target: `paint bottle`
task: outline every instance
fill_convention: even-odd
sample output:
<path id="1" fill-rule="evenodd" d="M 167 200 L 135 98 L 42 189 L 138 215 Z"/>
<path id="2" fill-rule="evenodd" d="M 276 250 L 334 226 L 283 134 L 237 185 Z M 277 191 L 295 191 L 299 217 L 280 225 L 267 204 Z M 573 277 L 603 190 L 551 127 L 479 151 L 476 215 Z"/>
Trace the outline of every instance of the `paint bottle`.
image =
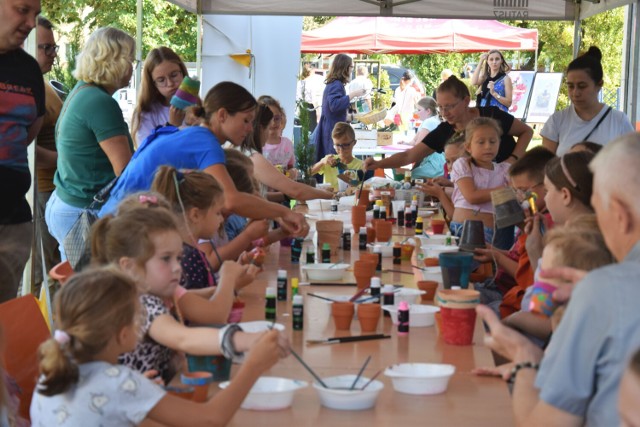
<path id="1" fill-rule="evenodd" d="M 331 263 L 331 249 L 329 243 L 324 243 L 322 247 L 321 253 L 321 257 L 322 263 Z"/>
<path id="2" fill-rule="evenodd" d="M 276 294 L 277 293 L 276 288 L 272 287 L 266 287 L 265 316 L 266 321 L 276 321 L 276 311 L 277 307 Z"/>
<path id="3" fill-rule="evenodd" d="M 406 182 L 410 183 L 411 181 L 411 171 L 405 171 L 404 176 L 404 180 L 405 184 Z"/>
<path id="4" fill-rule="evenodd" d="M 386 219 L 386 209 L 382 200 L 377 200 L 376 203 L 377 208 L 379 212 L 379 214 L 378 218 L 381 219 Z"/>
<path id="5" fill-rule="evenodd" d="M 409 334 L 409 304 L 405 301 L 401 301 L 398 306 L 398 335 L 403 336 Z"/>
<path id="6" fill-rule="evenodd" d="M 306 263 L 309 264 L 314 264 L 315 262 L 315 256 L 314 245 L 312 244 L 308 246 L 306 256 Z"/>
<path id="7" fill-rule="evenodd" d="M 399 242 L 394 243 L 393 252 L 393 264 L 401 264 L 401 246 Z"/>
<path id="8" fill-rule="evenodd" d="M 406 228 L 413 228 L 413 219 L 412 212 L 410 207 L 406 207 L 405 209 L 404 216 L 404 223 Z"/>
<path id="9" fill-rule="evenodd" d="M 405 225 L 404 208 L 400 208 L 397 212 L 396 214 L 397 218 L 397 225 L 400 227 L 406 226 Z"/>
<path id="10" fill-rule="evenodd" d="M 451 246 L 452 244 L 452 236 L 450 231 L 447 231 L 445 239 L 445 245 L 447 246 Z"/>
<path id="11" fill-rule="evenodd" d="M 277 301 L 287 301 L 287 270 L 278 270 L 277 275 Z"/>
<path id="12" fill-rule="evenodd" d="M 394 289 L 393 285 L 384 285 L 382 292 L 383 294 L 383 305 L 388 305 L 393 306 L 394 304 Z M 390 317 L 390 316 L 389 312 L 385 310 L 385 311 L 384 315 L 388 317 Z"/>
<path id="13" fill-rule="evenodd" d="M 379 219 L 380 217 L 380 206 L 376 203 L 373 207 L 373 219 Z"/>
<path id="14" fill-rule="evenodd" d="M 374 245 L 373 249 L 373 253 L 378 255 L 378 259 L 376 267 L 376 271 L 380 272 L 381 270 L 382 272 L 382 246 L 380 245 Z"/>
<path id="15" fill-rule="evenodd" d="M 370 287 L 370 296 L 373 298 L 378 298 L 372 302 L 380 304 L 381 303 L 380 299 L 381 293 L 381 281 L 379 277 L 373 277 L 371 278 Z"/>
<path id="16" fill-rule="evenodd" d="M 301 238 L 294 238 L 293 240 L 292 238 L 291 249 L 291 263 L 295 264 L 299 263 L 302 250 L 303 239 Z"/>
<path id="17" fill-rule="evenodd" d="M 418 236 L 422 235 L 424 230 L 423 225 L 423 218 L 420 216 L 419 215 L 416 219 L 415 235 Z"/>
<path id="18" fill-rule="evenodd" d="M 359 230 L 359 250 L 366 250 L 367 248 L 367 232 L 365 227 L 361 227 Z"/>
<path id="19" fill-rule="evenodd" d="M 292 314 L 292 324 L 293 330 L 303 330 L 304 316 L 303 295 L 293 295 Z"/>
<path id="20" fill-rule="evenodd" d="M 342 238 L 342 249 L 345 250 L 351 250 L 351 230 L 346 225 L 343 229 Z"/>
<path id="21" fill-rule="evenodd" d="M 337 214 L 338 210 L 338 201 L 334 199 L 332 200 L 331 201 L 331 212 L 335 214 Z"/>
<path id="22" fill-rule="evenodd" d="M 297 277 L 293 277 L 291 281 L 292 296 L 294 296 L 298 295 L 299 289 L 299 280 Z"/>
<path id="23" fill-rule="evenodd" d="M 418 206 L 417 195 L 413 195 L 411 205 L 412 220 L 414 225 L 418 215 Z"/>

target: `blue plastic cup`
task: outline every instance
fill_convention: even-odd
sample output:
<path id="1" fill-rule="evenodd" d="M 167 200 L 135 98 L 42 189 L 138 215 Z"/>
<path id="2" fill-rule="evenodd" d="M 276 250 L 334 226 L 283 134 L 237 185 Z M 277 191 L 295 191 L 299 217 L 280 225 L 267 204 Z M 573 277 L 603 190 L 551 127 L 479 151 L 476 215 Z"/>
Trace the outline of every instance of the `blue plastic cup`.
<path id="1" fill-rule="evenodd" d="M 445 289 L 451 289 L 452 286 L 458 286 L 464 289 L 468 288 L 469 280 L 473 258 L 473 254 L 462 252 L 448 252 L 439 254 L 439 263 L 442 271 L 443 281 L 443 285 Z"/>

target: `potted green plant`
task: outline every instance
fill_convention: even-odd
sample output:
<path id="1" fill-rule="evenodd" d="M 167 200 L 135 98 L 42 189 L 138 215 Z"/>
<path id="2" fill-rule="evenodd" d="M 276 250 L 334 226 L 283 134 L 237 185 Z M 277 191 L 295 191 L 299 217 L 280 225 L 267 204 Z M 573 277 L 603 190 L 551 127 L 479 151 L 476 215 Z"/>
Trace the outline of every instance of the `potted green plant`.
<path id="1" fill-rule="evenodd" d="M 316 182 L 310 172 L 311 167 L 315 164 L 315 146 L 310 142 L 309 121 L 310 120 L 309 113 L 303 102 L 298 101 L 298 108 L 301 131 L 300 141 L 296 144 L 294 149 L 296 160 L 296 166 L 300 173 L 299 180 L 314 187 Z"/>

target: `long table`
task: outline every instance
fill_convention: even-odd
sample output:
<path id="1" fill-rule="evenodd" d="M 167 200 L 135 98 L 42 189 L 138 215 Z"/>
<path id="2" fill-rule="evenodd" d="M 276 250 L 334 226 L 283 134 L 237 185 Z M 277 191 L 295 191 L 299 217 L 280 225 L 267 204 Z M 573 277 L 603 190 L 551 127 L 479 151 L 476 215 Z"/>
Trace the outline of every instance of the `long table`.
<path id="1" fill-rule="evenodd" d="M 277 302 L 277 322 L 284 324 L 293 348 L 321 377 L 345 374 L 356 374 L 366 358 L 373 356 L 363 376 L 370 377 L 382 368 L 398 363 L 410 362 L 433 363 L 448 363 L 456 366 L 456 372 L 450 380 L 448 390 L 440 395 L 418 396 L 404 394 L 394 391 L 391 380 L 382 374 L 378 378 L 385 385 L 374 408 L 363 411 L 338 411 L 322 407 L 316 391 L 310 386 L 296 392 L 292 407 L 285 410 L 270 412 L 239 410 L 230 423 L 231 426 L 384 426 L 388 425 L 405 426 L 421 425 L 444 426 L 513 426 L 514 422 L 507 385 L 501 379 L 475 376 L 469 372 L 474 368 L 494 365 L 490 350 L 482 344 L 483 333 L 481 323 L 477 323 L 473 346 L 449 346 L 439 338 L 435 327 L 412 328 L 408 336 L 398 336 L 396 328 L 387 317 L 382 317 L 376 333 L 391 334 L 391 339 L 327 345 L 306 345 L 306 340 L 360 334 L 359 322 L 354 318 L 349 332 L 336 331 L 330 315 L 330 303 L 306 295 L 306 292 L 351 295 L 356 292 L 355 286 L 324 286 L 300 286 L 300 292 L 304 297 L 304 331 L 293 331 L 291 325 L 291 293 L 289 289 L 288 301 Z M 290 248 L 272 245 L 262 272 L 255 283 L 242 290 L 241 298 L 246 304 L 243 321 L 264 320 L 265 286 L 275 286 L 277 269 L 287 269 L 290 284 L 291 277 L 300 277 L 300 266 L 290 262 Z M 266 375 L 313 381 L 309 373 L 292 356 L 277 363 Z M 415 287 L 413 274 L 383 272 L 381 277 L 383 284 L 400 284 L 410 287 Z M 391 258 L 384 258 L 383 269 L 396 268 L 411 273 L 410 262 L 404 261 L 400 266 L 392 265 Z M 356 239 L 353 250 L 342 255 L 344 261 L 352 264 L 359 256 Z M 355 282 L 350 272 L 344 282 Z M 215 393 L 218 387 L 214 384 L 210 392 Z"/>

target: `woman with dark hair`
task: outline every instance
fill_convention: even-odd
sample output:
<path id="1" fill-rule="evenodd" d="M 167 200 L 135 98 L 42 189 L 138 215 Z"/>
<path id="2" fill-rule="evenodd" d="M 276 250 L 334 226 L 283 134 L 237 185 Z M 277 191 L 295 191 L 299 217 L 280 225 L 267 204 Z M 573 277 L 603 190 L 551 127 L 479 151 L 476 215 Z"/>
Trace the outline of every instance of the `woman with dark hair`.
<path id="1" fill-rule="evenodd" d="M 225 208 L 230 211 L 253 219 L 272 218 L 282 218 L 284 225 L 291 230 L 294 235 L 307 236 L 308 226 L 303 216 L 275 203 L 270 203 L 263 199 L 254 195 L 238 192 L 225 167 L 225 156 L 221 145 L 226 141 L 230 141 L 234 146 L 239 146 L 252 131 L 256 113 L 257 101 L 244 87 L 231 82 L 221 82 L 210 90 L 204 100 L 204 105 L 199 113 L 204 116 L 205 123 L 201 126 L 190 127 L 179 131 L 174 127 L 164 127 L 146 139 L 133 156 L 129 165 L 116 184 L 109 199 L 100 212 L 101 215 L 114 212 L 119 201 L 130 193 L 149 189 L 158 166 L 171 165 L 178 169 L 195 169 L 202 170 L 215 178 L 224 190 Z"/>
<path id="2" fill-rule="evenodd" d="M 353 63 L 352 58 L 344 54 L 337 54 L 332 63 L 325 81 L 326 85 L 323 93 L 322 104 L 322 113 L 320 121 L 315 131 L 316 157 L 316 161 L 319 161 L 327 155 L 336 153 L 331 136 L 335 123 L 347 121 L 347 111 L 353 98 L 364 95 L 366 91 L 363 89 L 358 89 L 346 94 L 345 85 L 350 81 L 353 68 Z"/>
<path id="3" fill-rule="evenodd" d="M 589 141 L 604 145 L 619 136 L 634 131 L 630 121 L 623 112 L 614 109 L 599 101 L 598 95 L 603 86 L 603 71 L 601 63 L 602 53 L 597 47 L 592 46 L 586 53 L 573 60 L 567 68 L 566 81 L 571 105 L 561 111 L 555 112 L 547 121 L 540 133 L 543 138 L 543 145 L 558 156 L 568 152 L 573 145 L 580 142 Z"/>
<path id="4" fill-rule="evenodd" d="M 478 86 L 476 105 L 480 107 L 493 106 L 497 107 L 506 112 L 507 112 L 512 103 L 512 82 L 510 78 L 507 74 L 511 69 L 504 59 L 500 51 L 496 50 L 492 50 L 481 55 L 479 64 L 475 69 L 471 79 L 472 84 Z"/>
<path id="5" fill-rule="evenodd" d="M 150 51 L 145 60 L 142 75 L 140 91 L 132 119 L 132 135 L 136 144 L 141 144 L 144 139 L 149 136 L 156 127 L 168 124 L 178 127 L 182 125 L 185 118 L 185 112 L 169 104 L 178 89 L 184 77 L 188 75 L 185 64 L 175 52 L 167 47 L 159 47 Z"/>

